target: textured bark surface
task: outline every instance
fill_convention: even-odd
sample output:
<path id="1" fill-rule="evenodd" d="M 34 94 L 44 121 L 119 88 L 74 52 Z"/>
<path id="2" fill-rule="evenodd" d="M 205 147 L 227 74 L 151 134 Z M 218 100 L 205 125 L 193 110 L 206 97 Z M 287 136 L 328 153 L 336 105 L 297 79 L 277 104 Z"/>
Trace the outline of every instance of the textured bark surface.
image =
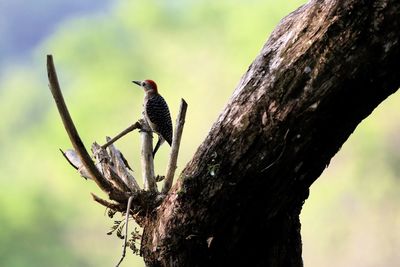
<path id="1" fill-rule="evenodd" d="M 212 128 L 208 136 L 184 170 L 178 182 L 164 202 L 148 219 L 143 238 L 142 253 L 147 264 L 153 266 L 302 266 L 299 214 L 309 191 L 309 186 L 316 180 L 332 158 L 360 122 L 372 112 L 374 108 L 388 96 L 397 90 L 400 84 L 400 1 L 325 0 L 321 1 L 311 1 L 283 19 L 271 36 L 238 85 L 229 103 Z"/>

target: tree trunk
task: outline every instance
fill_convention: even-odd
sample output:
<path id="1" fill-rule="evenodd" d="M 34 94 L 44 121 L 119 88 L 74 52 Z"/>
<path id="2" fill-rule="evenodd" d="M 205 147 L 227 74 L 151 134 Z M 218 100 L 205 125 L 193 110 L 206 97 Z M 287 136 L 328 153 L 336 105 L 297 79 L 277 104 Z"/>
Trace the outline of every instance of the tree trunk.
<path id="1" fill-rule="evenodd" d="M 398 88 L 400 83 L 400 2 L 393 0 L 372 1 L 350 0 L 339 1 L 329 0 L 312 0 L 282 20 L 240 82 L 224 111 L 213 126 L 208 136 L 184 170 L 172 191 L 155 213 L 149 215 L 143 236 L 142 251 L 147 266 L 303 266 L 299 216 L 303 203 L 307 199 L 310 185 L 317 179 L 332 158 L 360 122 L 372 112 L 375 107 Z"/>

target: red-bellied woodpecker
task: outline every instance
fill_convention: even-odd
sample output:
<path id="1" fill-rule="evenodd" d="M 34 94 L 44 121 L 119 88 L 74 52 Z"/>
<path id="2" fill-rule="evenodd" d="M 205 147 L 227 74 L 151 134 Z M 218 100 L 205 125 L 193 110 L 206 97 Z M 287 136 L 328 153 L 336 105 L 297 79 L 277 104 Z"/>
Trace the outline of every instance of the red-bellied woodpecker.
<path id="1" fill-rule="evenodd" d="M 151 80 L 146 80 L 142 81 L 131 81 L 140 86 L 144 89 L 145 93 L 144 104 L 143 103 L 144 111 L 144 115 L 146 120 L 153 132 L 157 134 L 159 138 L 153 152 L 153 157 L 163 142 L 166 141 L 171 147 L 172 139 L 172 123 L 170 114 L 168 106 L 166 102 L 162 96 L 158 93 L 157 86 L 155 82 Z"/>

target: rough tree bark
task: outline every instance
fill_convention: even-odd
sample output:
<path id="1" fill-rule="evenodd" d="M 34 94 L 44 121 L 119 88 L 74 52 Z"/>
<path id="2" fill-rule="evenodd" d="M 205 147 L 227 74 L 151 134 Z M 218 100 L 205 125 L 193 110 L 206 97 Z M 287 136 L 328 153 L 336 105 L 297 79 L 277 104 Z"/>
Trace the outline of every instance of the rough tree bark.
<path id="1" fill-rule="evenodd" d="M 316 180 L 332 158 L 360 122 L 371 113 L 378 104 L 398 89 L 400 82 L 400 2 L 393 0 L 372 1 L 350 0 L 339 1 L 329 0 L 312 0 L 282 20 L 240 82 L 224 111 L 213 126 L 208 136 L 184 170 L 173 189 L 159 208 L 149 216 L 145 227 L 142 246 L 142 252 L 147 266 L 303 266 L 299 215 L 304 202 L 308 197 L 310 185 Z"/>

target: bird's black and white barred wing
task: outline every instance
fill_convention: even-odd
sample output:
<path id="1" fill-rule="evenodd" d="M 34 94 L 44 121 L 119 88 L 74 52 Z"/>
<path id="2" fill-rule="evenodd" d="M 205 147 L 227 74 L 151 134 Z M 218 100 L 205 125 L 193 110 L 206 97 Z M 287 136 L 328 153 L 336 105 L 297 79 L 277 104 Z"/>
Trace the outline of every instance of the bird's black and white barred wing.
<path id="1" fill-rule="evenodd" d="M 169 109 L 165 100 L 161 95 L 156 95 L 150 98 L 149 98 L 147 102 L 145 107 L 147 118 L 151 127 L 152 127 L 154 131 L 161 135 L 168 143 L 170 146 L 172 142 L 172 123 L 170 114 Z"/>

